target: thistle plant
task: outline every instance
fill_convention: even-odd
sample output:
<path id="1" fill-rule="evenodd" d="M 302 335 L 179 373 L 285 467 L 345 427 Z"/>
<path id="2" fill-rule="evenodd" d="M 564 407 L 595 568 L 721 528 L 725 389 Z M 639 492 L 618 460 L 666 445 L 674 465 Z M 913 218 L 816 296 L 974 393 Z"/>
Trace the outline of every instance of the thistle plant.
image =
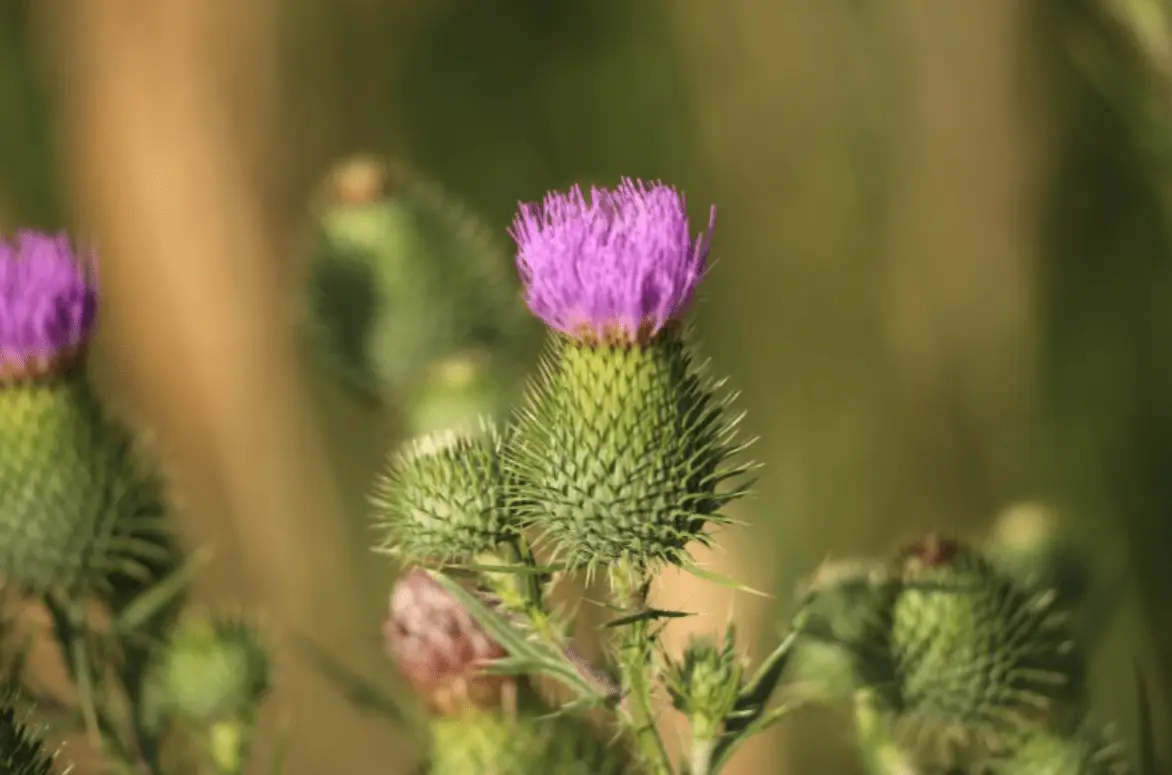
<path id="1" fill-rule="evenodd" d="M 1124 748 L 1093 720 L 1084 680 L 1091 639 L 1079 623 L 1090 570 L 1044 519 L 1015 518 L 1031 530 L 998 533 L 984 543 L 930 535 L 882 559 L 828 562 L 811 577 L 782 639 L 757 666 L 748 662 L 734 630 L 693 639 L 681 655 L 666 654 L 659 640 L 665 622 L 684 613 L 658 609 L 647 599 L 656 574 L 669 565 L 736 586 L 697 567 L 690 554 L 731 522 L 722 509 L 747 490 L 750 471 L 732 393 L 698 361 L 695 332 L 684 320 L 707 269 L 716 209 L 698 234 L 690 224 L 684 196 L 668 185 L 623 179 L 616 188 L 551 193 L 539 204 L 523 204 L 512 228 L 523 299 L 548 331 L 545 353 L 508 421 L 417 438 L 391 456 L 372 496 L 380 550 L 410 568 L 395 588 L 386 627 L 387 649 L 408 686 L 430 711 L 428 769 L 432 772 L 596 772 L 707 775 L 721 771 L 743 741 L 812 703 L 849 704 L 863 761 L 878 775 L 1133 772 Z M 603 658 L 589 663 L 573 645 L 573 616 L 551 603 L 554 586 L 569 578 L 601 583 L 609 618 Z M 664 741 L 659 724 L 669 707 L 683 715 L 691 733 L 678 752 Z M 561 756 L 532 736 L 539 719 L 547 719 L 543 741 L 560 739 Z M 585 757 L 605 750 L 606 763 Z"/>
<path id="2" fill-rule="evenodd" d="M 708 267 L 716 209 L 701 230 L 692 229 L 683 195 L 667 185 L 623 179 L 615 189 L 572 189 L 523 206 L 512 225 L 521 298 L 547 330 L 545 352 L 510 414 L 466 398 L 488 395 L 460 349 L 440 349 L 416 399 L 431 419 L 390 456 L 371 493 L 378 549 L 405 570 L 391 591 L 383 632 L 386 652 L 425 719 L 426 771 L 438 775 L 715 775 L 747 740 L 812 703 L 847 706 L 861 758 L 876 775 L 1157 775 L 1149 739 L 1142 742 L 1139 767 L 1094 713 L 1085 678 L 1096 630 L 1090 567 L 1043 510 L 1017 509 L 983 542 L 930 534 L 882 558 L 828 561 L 811 576 L 775 646 L 754 665 L 733 627 L 695 638 L 677 655 L 660 642 L 665 623 L 686 613 L 658 608 L 649 597 L 656 575 L 671 566 L 743 590 L 698 566 L 691 554 L 732 523 L 724 507 L 747 491 L 752 470 L 732 393 L 699 360 L 696 332 L 685 320 Z M 93 253 L 78 252 L 66 237 L 24 232 L 0 246 L 0 568 L 5 587 L 46 612 L 77 699 L 48 694 L 25 669 L 27 649 L 0 610 L 0 702 L 0 774 L 44 775 L 65 763 L 53 742 L 58 733 L 86 731 L 112 773 L 243 775 L 254 767 L 253 740 L 272 685 L 269 633 L 253 615 L 192 608 L 187 592 L 201 557 L 183 553 L 167 529 L 169 498 L 161 463 L 128 418 L 110 410 L 84 368 L 99 304 Z M 554 604 L 569 581 L 598 588 L 607 617 L 600 658 L 588 660 L 575 640 L 577 602 Z M 682 715 L 689 733 L 676 747 L 660 731 L 668 712 Z M 487 409 L 475 424 L 467 420 L 472 405 Z M 367 706 L 377 690 L 361 687 Z"/>
<path id="3" fill-rule="evenodd" d="M 50 235 L 27 230 L 0 241 L 0 573 L 4 626 L 0 633 L 6 691 L 0 702 L 0 772 L 28 775 L 59 771 L 66 758 L 49 756 L 53 736 L 84 730 L 112 773 L 242 772 L 251 724 L 263 695 L 265 651 L 252 636 L 252 624 L 213 618 L 205 627 L 180 618 L 193 574 L 201 567 L 199 554 L 185 557 L 168 529 L 168 488 L 150 438 L 96 389 L 88 368 L 99 308 L 96 253 L 76 248 L 67 235 Z M 47 693 L 26 667 L 28 651 L 39 640 L 27 638 L 8 618 L 16 606 L 44 613 L 52 626 L 50 635 L 72 680 L 74 697 L 67 699 Z M 199 764 L 172 753 L 188 742 L 203 755 Z"/>

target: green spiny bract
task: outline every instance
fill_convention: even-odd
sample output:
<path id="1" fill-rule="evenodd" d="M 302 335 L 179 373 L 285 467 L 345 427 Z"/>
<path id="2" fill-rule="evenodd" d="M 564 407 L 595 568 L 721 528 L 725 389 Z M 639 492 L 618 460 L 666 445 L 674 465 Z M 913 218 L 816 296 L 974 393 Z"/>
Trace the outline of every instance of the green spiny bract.
<path id="1" fill-rule="evenodd" d="M 491 773 L 495 775 L 622 775 L 636 772 L 626 751 L 616 744 L 609 744 L 583 720 L 570 716 L 510 719 L 498 714 L 471 712 L 460 716 L 436 718 L 431 725 L 431 754 L 428 769 L 429 775 L 467 775 L 471 773 Z"/>
<path id="2" fill-rule="evenodd" d="M 948 747 L 965 757 L 1009 746 L 1030 726 L 1055 722 L 1078 705 L 1082 684 L 1083 661 L 1069 628 L 1069 617 L 1055 607 L 1053 594 L 1023 588 L 1003 575 L 974 550 L 954 542 L 930 538 L 905 551 L 898 563 L 900 590 L 891 611 L 891 655 L 894 663 L 893 702 L 900 737 L 926 753 L 937 754 Z"/>
<path id="3" fill-rule="evenodd" d="M 998 763 L 996 769 L 999 775 L 1129 775 L 1133 770 L 1122 746 L 1105 730 L 1085 722 L 1068 734 L 1039 731 L 1027 737 L 1009 759 Z"/>
<path id="4" fill-rule="evenodd" d="M 391 192 L 373 191 L 359 198 L 334 195 L 320 213 L 309 254 L 307 298 L 310 333 L 322 353 L 351 385 L 374 397 L 409 387 L 431 362 L 471 348 L 495 351 L 514 348 L 524 335 L 526 322 L 515 282 L 508 275 L 508 263 L 490 235 L 473 215 L 453 202 L 436 187 L 408 170 L 396 168 Z M 386 176 L 385 170 L 374 169 L 371 175 Z"/>
<path id="5" fill-rule="evenodd" d="M 601 565 L 624 563 L 637 570 L 659 562 L 677 563 L 686 559 L 686 546 L 693 541 L 706 541 L 705 524 L 726 522 L 718 510 L 744 490 L 717 492 L 722 482 L 746 472 L 748 465 L 729 464 L 730 457 L 741 450 L 733 442 L 738 417 L 729 417 L 726 410 L 733 396 L 715 397 L 722 384 L 711 382 L 693 362 L 677 329 L 646 345 L 597 347 L 554 335 L 518 419 L 518 428 L 508 464 L 517 481 L 517 507 L 523 523 L 536 529 L 561 562 L 590 571 Z"/>
<path id="6" fill-rule="evenodd" d="M 55 754 L 48 751 L 30 722 L 27 712 L 21 710 L 17 701 L 18 692 L 11 688 L 0 690 L 0 775 L 48 775 L 53 769 Z"/>
<path id="7" fill-rule="evenodd" d="M 502 464 L 503 435 L 486 422 L 484 432 L 472 435 L 451 431 L 438 432 L 408 443 L 405 450 L 395 453 L 387 473 L 379 478 L 373 497 L 378 527 L 383 531 L 381 551 L 419 563 L 466 563 L 481 555 L 492 553 L 517 535 L 507 507 L 506 480 Z"/>
<path id="8" fill-rule="evenodd" d="M 175 627 L 151 675 L 151 692 L 159 707 L 172 716 L 197 725 L 209 725 L 225 721 L 247 720 L 256 711 L 270 687 L 270 661 L 255 624 L 239 616 L 206 616 L 188 615 Z"/>
<path id="9" fill-rule="evenodd" d="M 33 593 L 102 589 L 110 574 L 137 572 L 152 550 L 148 534 L 162 527 L 159 483 L 142 459 L 141 451 L 129 430 L 114 420 L 80 372 L 74 371 L 55 377 L 6 386 L 0 390 L 0 573 L 10 581 Z"/>

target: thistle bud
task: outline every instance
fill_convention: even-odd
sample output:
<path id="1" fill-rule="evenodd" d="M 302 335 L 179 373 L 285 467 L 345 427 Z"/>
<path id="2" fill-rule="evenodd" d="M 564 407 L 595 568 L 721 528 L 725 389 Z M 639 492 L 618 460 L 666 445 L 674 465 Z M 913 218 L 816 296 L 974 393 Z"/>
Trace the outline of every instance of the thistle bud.
<path id="1" fill-rule="evenodd" d="M 47 775 L 54 770 L 54 761 L 56 754 L 47 750 L 38 733 L 33 727 L 27 713 L 20 712 L 15 701 L 17 693 L 11 689 L 3 691 L 3 699 L 0 703 L 0 772 L 4 775 Z"/>
<path id="2" fill-rule="evenodd" d="M 958 745 L 1004 743 L 1028 725 L 1053 722 L 1077 701 L 1082 679 L 1082 662 L 1063 611 L 1056 607 L 1054 594 L 1020 587 L 998 571 L 982 555 L 957 542 L 931 537 L 911 547 L 899 557 L 900 591 L 892 609 L 891 647 L 898 687 L 900 716 L 909 731 L 964 731 Z"/>
<path id="3" fill-rule="evenodd" d="M 683 561 L 690 541 L 705 541 L 705 525 L 724 521 L 717 511 L 738 493 L 718 493 L 719 484 L 746 469 L 732 464 L 734 419 L 725 413 L 730 399 L 717 397 L 720 385 L 709 380 L 692 359 L 678 325 L 706 268 L 713 219 L 704 235 L 692 239 L 683 196 L 669 186 L 624 180 L 616 190 L 592 190 L 589 203 L 578 186 L 567 194 L 551 193 L 541 205 L 524 205 L 510 232 L 518 244 L 518 267 L 528 308 L 554 332 L 538 378 L 530 386 L 510 464 L 517 476 L 523 520 L 543 534 L 559 559 L 574 569 L 624 563 L 637 571 L 656 563 Z"/>
<path id="4" fill-rule="evenodd" d="M 170 637 L 152 678 L 153 689 L 163 709 L 181 719 L 199 726 L 208 727 L 227 722 L 249 721 L 270 689 L 270 661 L 255 624 L 235 615 L 209 616 L 190 615 L 181 620 Z"/>
<path id="5" fill-rule="evenodd" d="M 369 395 L 382 397 L 389 391 L 408 389 L 434 361 L 473 348 L 492 350 L 513 348 L 523 319 L 514 284 L 507 275 L 507 260 L 479 220 L 432 184 L 403 168 L 392 169 L 372 158 L 345 162 L 332 176 L 315 228 L 308 261 L 306 312 L 310 337 L 317 349 L 347 382 Z"/>
<path id="6" fill-rule="evenodd" d="M 393 457 L 388 472 L 379 479 L 372 499 L 378 527 L 385 534 L 379 550 L 415 562 L 462 563 L 493 552 L 516 535 L 506 503 L 506 484 L 501 461 L 502 436 L 487 422 L 482 433 L 471 435 L 450 431 L 438 432 L 413 441 Z"/>
<path id="7" fill-rule="evenodd" d="M 129 432 L 111 417 L 84 376 L 83 363 L 94 320 L 97 292 L 92 280 L 91 257 L 78 258 L 65 236 L 51 237 L 24 230 L 12 243 L 0 241 L 0 575 L 33 593 L 101 586 L 109 574 L 138 564 L 144 520 L 156 520 L 148 504 L 155 485 Z"/>
<path id="8" fill-rule="evenodd" d="M 510 397 L 509 383 L 498 362 L 485 353 L 462 353 L 432 364 L 412 387 L 406 401 L 406 413 L 411 436 L 419 436 L 446 430 L 465 432 L 475 432 L 482 418 L 503 417 Z"/>
<path id="9" fill-rule="evenodd" d="M 735 650 L 734 632 L 731 626 L 722 644 L 710 639 L 693 639 L 686 648 L 680 661 L 669 661 L 667 679 L 668 690 L 675 708 L 686 715 L 690 720 L 694 746 L 699 742 L 715 744 L 721 733 L 726 720 L 735 709 L 743 683 L 744 660 Z"/>
<path id="10" fill-rule="evenodd" d="M 456 718 L 441 718 L 433 721 L 429 775 L 464 775 L 468 773 L 491 773 L 498 775 L 621 775 L 639 772 L 632 764 L 629 754 L 612 741 L 608 742 L 582 720 L 571 716 L 509 719 L 497 714 L 475 712 Z"/>
<path id="11" fill-rule="evenodd" d="M 432 712 L 442 715 L 460 715 L 473 708 L 500 709 L 509 677 L 485 674 L 482 669 L 494 660 L 505 657 L 505 652 L 455 599 L 424 571 L 418 568 L 410 571 L 397 582 L 392 593 L 388 617 L 384 627 L 386 647 L 407 684 Z"/>
<path id="12" fill-rule="evenodd" d="M 1075 547 L 1055 514 L 1040 504 L 1019 503 L 1005 510 L 996 521 L 987 552 L 990 561 L 1025 587 L 1052 591 L 1057 594 L 1061 605 L 1072 609 L 1084 601 L 1094 575 L 1086 557 Z"/>
<path id="13" fill-rule="evenodd" d="M 793 631 L 798 635 L 788 670 L 791 680 L 800 686 L 803 694 L 824 699 L 843 699 L 862 688 L 890 683 L 895 672 L 890 649 L 891 611 L 897 593 L 896 580 L 882 563 L 845 560 L 824 562 L 804 586 L 792 624 Z"/>

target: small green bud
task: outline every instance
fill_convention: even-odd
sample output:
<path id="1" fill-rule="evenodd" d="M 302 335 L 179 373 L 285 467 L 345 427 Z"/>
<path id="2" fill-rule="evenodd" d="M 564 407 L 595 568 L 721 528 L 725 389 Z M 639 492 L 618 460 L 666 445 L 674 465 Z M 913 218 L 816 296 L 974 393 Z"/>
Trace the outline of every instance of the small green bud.
<path id="1" fill-rule="evenodd" d="M 895 578 L 882 563 L 847 560 L 824 562 L 805 585 L 791 626 L 798 636 L 788 669 L 790 678 L 806 696 L 827 699 L 845 698 L 860 688 L 889 684 L 894 671 L 890 647 L 891 609 L 898 591 Z"/>
<path id="2" fill-rule="evenodd" d="M 721 734 L 726 720 L 735 707 L 741 690 L 745 664 L 744 659 L 735 651 L 735 630 L 730 626 L 722 643 L 706 638 L 696 638 L 689 643 L 680 661 L 668 660 L 667 685 L 674 707 L 689 717 L 692 735 L 695 741 L 715 742 Z"/>
<path id="3" fill-rule="evenodd" d="M 1078 701 L 1082 680 L 1083 660 L 1072 638 L 1068 616 L 1055 605 L 1055 594 L 1024 588 L 994 568 L 982 555 L 959 543 L 931 537 L 905 551 L 897 563 L 902 582 L 892 610 L 891 651 L 895 667 L 896 705 L 902 728 L 916 734 L 938 732 L 941 739 L 958 732 L 959 740 L 949 741 L 961 747 L 1008 744 L 1020 730 L 1032 724 L 1053 722 Z"/>
<path id="4" fill-rule="evenodd" d="M 83 374 L 75 370 L 51 378 L 0 386 L 0 571 L 6 579 L 35 594 L 50 591 L 75 592 L 79 587 L 91 589 L 104 587 L 110 575 L 133 571 L 145 561 L 143 535 L 161 527 L 158 483 L 143 462 L 136 440 L 104 407 Z"/>
<path id="5" fill-rule="evenodd" d="M 462 353 L 432 364 L 412 387 L 406 399 L 406 412 L 410 434 L 414 437 L 447 430 L 475 432 L 482 418 L 496 418 L 505 416 L 510 398 L 510 385 L 499 364 L 484 353 Z"/>
<path id="6" fill-rule="evenodd" d="M 554 335 L 537 379 L 532 382 L 509 460 L 517 479 L 519 511 L 524 523 L 538 530 L 562 563 L 590 572 L 599 566 L 626 565 L 638 571 L 661 562 L 678 563 L 687 559 L 686 546 L 693 541 L 706 542 L 705 525 L 727 521 L 718 511 L 744 489 L 717 492 L 722 483 L 745 472 L 749 466 L 728 462 L 741 449 L 734 444 L 734 430 L 740 418 L 726 415 L 732 397 L 718 398 L 719 383 L 710 382 L 693 362 L 678 330 L 671 329 L 645 344 L 597 346 Z"/>
<path id="7" fill-rule="evenodd" d="M 348 382 L 375 397 L 410 386 L 432 362 L 470 348 L 511 348 L 522 330 L 523 312 L 515 282 L 509 276 L 509 263 L 491 235 L 472 214 L 418 174 L 398 165 L 391 168 L 372 158 L 346 162 L 333 174 L 321 203 L 308 258 L 307 299 L 309 332 L 317 348 Z"/>
<path id="8" fill-rule="evenodd" d="M 1073 608 L 1084 600 L 1093 575 L 1086 558 L 1073 544 L 1056 515 L 1039 503 L 1018 503 L 1005 510 L 997 519 L 986 553 L 992 563 L 1023 586 L 1038 589 L 1051 590 L 1059 596 L 1060 605 Z"/>
<path id="9" fill-rule="evenodd" d="M 203 726 L 250 718 L 270 688 L 270 661 L 255 625 L 239 616 L 187 616 L 176 626 L 166 646 L 154 676 L 155 691 L 163 707 L 181 719 Z"/>
<path id="10" fill-rule="evenodd" d="M 1134 771 L 1122 747 L 1108 731 L 1083 723 L 1071 734 L 1065 735 L 1039 731 L 1027 737 L 1007 761 L 999 763 L 997 771 L 1000 775 L 1127 775 Z"/>
<path id="11" fill-rule="evenodd" d="M 387 473 L 379 478 L 372 499 L 377 525 L 385 537 L 378 548 L 383 552 L 416 562 L 462 563 L 495 551 L 505 542 L 513 540 L 516 534 L 506 503 L 506 480 L 502 470 L 503 436 L 486 422 L 483 433 L 472 435 L 450 431 L 435 433 L 408 443 L 404 450 L 394 454 Z"/>
<path id="12" fill-rule="evenodd" d="M 513 719 L 482 712 L 472 712 L 458 717 L 438 717 L 431 725 L 432 738 L 429 775 L 466 775 L 470 773 L 492 773 L 496 775 L 624 775 L 636 772 L 626 751 L 597 734 L 584 720 L 569 715 L 543 719 L 526 717 Z"/>
<path id="13" fill-rule="evenodd" d="M 40 733 L 34 729 L 27 713 L 18 709 L 17 694 L 16 690 L 9 688 L 2 691 L 3 699 L 0 699 L 0 775 L 48 775 L 53 769 L 56 753 L 49 753 L 40 738 Z"/>

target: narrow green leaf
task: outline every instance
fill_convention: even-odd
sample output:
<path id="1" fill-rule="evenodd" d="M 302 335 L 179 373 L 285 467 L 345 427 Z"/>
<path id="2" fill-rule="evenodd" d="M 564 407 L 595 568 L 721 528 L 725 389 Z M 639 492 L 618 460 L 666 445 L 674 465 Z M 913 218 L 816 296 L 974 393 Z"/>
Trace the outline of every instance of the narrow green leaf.
<path id="1" fill-rule="evenodd" d="M 713 757 L 711 771 L 718 774 L 732 756 L 747 740 L 771 727 L 797 709 L 797 705 L 785 704 L 772 709 L 761 715 L 749 725 L 739 730 L 735 734 L 726 736 L 718 743 Z"/>
<path id="2" fill-rule="evenodd" d="M 619 627 L 643 621 L 667 619 L 684 618 L 697 615 L 693 613 L 660 609 L 647 608 L 609 621 L 603 624 L 602 628 L 606 629 Z"/>
<path id="3" fill-rule="evenodd" d="M 112 630 L 119 635 L 126 636 L 138 630 L 147 621 L 184 593 L 197 575 L 206 568 L 211 559 L 211 552 L 204 547 L 192 554 L 181 566 L 139 595 L 122 610 L 112 624 Z"/>
<path id="4" fill-rule="evenodd" d="M 406 725 L 418 740 L 426 739 L 426 720 L 409 699 L 376 689 L 373 681 L 358 674 L 333 657 L 310 637 L 294 632 L 291 641 L 322 676 L 335 685 L 355 707 L 388 720 L 398 725 Z"/>
<path id="5" fill-rule="evenodd" d="M 771 599 L 772 595 L 752 588 L 742 583 L 714 572 L 703 569 L 690 560 L 686 560 L 680 564 L 681 569 L 701 579 L 709 581 L 734 590 L 760 597 Z"/>
<path id="6" fill-rule="evenodd" d="M 543 674 L 557 679 L 582 696 L 596 702 L 606 699 L 594 686 L 583 677 L 579 669 L 561 649 L 534 642 L 506 621 L 476 596 L 454 580 L 439 572 L 428 571 L 434 580 L 450 593 L 502 648 L 509 656 L 497 662 L 504 666 L 498 669 L 514 675 L 520 665 L 525 665 L 533 675 Z M 485 671 L 492 671 L 492 666 L 486 666 Z"/>
<path id="7" fill-rule="evenodd" d="M 548 565 L 544 566 L 522 565 L 463 564 L 446 566 L 447 569 L 479 573 L 497 573 L 519 575 L 547 575 L 564 570 L 566 566 L 562 564 Z"/>

